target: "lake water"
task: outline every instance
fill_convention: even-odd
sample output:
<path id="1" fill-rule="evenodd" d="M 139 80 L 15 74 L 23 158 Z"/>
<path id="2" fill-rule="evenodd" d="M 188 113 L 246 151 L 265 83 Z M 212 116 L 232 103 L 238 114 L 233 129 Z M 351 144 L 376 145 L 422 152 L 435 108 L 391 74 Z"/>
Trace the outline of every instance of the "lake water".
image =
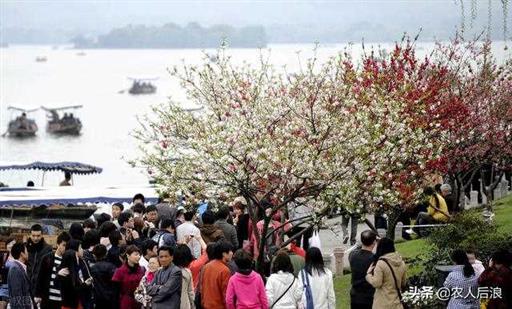
<path id="1" fill-rule="evenodd" d="M 0 133 L 4 133 L 13 114 L 6 109 L 10 105 L 26 107 L 73 105 L 83 105 L 83 109 L 74 113 L 82 119 L 83 127 L 81 136 L 53 136 L 45 133 L 46 115 L 42 109 L 29 115 L 37 120 L 39 130 L 36 137 L 26 139 L 0 138 L 0 161 L 78 161 L 99 166 L 104 169 L 101 175 L 75 176 L 75 186 L 135 185 L 148 183 L 148 179 L 140 169 L 131 168 L 127 161 L 138 155 L 137 142 L 129 133 L 139 126 L 136 117 L 149 112 L 152 105 L 166 102 L 171 97 L 187 105 L 184 92 L 176 81 L 168 74 L 167 69 L 184 61 L 189 64 L 201 64 L 204 57 L 204 51 L 196 49 L 154 50 L 85 50 L 86 56 L 77 55 L 79 51 L 63 46 L 11 46 L 7 48 L 0 48 Z M 298 68 L 297 50 L 303 60 L 313 55 L 314 45 L 271 45 L 271 62 L 279 66 L 286 65 L 289 72 Z M 159 77 L 155 84 L 158 88 L 156 94 L 135 96 L 119 92 L 130 87 L 129 77 Z M 42 173 L 35 171 L 0 171 L 0 181 L 12 187 L 25 185 L 29 179 L 41 185 Z M 257 63 L 260 53 L 259 49 L 230 49 L 229 53 L 238 64 L 243 61 Z M 316 53 L 319 60 L 323 60 L 343 49 L 345 45 L 319 46 Z M 499 62 L 511 57 L 511 50 L 504 51 L 504 42 L 495 42 L 493 49 Z M 46 174 L 44 186 L 57 185 L 64 175 L 55 172 Z M 426 53 L 433 48 L 433 43 L 418 43 L 418 53 Z M 360 45 L 351 48 L 355 57 L 361 53 Z M 47 56 L 47 62 L 35 62 L 37 56 Z M 393 43 L 379 44 L 384 48 L 391 48 Z M 205 50 L 212 55 L 215 50 Z"/>

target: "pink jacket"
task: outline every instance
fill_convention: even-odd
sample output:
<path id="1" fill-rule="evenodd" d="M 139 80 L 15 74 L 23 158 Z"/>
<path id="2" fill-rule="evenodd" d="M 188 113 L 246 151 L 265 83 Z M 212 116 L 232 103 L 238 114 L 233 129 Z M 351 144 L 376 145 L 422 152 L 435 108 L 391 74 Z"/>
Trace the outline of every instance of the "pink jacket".
<path id="1" fill-rule="evenodd" d="M 228 309 L 268 309 L 268 302 L 263 281 L 260 275 L 253 271 L 248 275 L 244 275 L 238 272 L 229 279 L 226 295 L 226 304 Z"/>

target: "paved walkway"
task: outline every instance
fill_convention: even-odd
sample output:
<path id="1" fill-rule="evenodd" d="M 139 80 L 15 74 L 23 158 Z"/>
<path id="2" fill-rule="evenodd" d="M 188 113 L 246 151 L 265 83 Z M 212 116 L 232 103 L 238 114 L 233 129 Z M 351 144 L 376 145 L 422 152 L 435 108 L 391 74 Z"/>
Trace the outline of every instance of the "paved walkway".
<path id="1" fill-rule="evenodd" d="M 349 244 L 343 244 L 343 240 L 344 236 L 342 232 L 341 223 L 341 217 L 338 216 L 327 220 L 327 224 L 330 228 L 320 230 L 320 237 L 322 245 L 322 252 L 324 256 L 331 256 L 335 248 L 341 247 L 348 251 L 352 246 Z M 356 239 L 357 243 L 356 245 L 360 243 L 360 233 L 365 230 L 369 228 L 366 223 L 359 223 L 357 228 L 357 232 Z M 348 257 L 348 253 L 344 255 L 344 269 L 349 269 Z M 367 218 L 373 223 L 373 214 Z M 350 224 L 348 230 L 350 234 Z"/>

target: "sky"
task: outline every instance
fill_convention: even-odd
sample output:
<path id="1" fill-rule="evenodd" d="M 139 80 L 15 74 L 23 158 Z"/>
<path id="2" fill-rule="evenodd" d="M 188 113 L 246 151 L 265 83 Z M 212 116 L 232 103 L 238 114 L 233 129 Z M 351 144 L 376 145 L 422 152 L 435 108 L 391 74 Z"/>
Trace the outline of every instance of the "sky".
<path id="1" fill-rule="evenodd" d="M 143 1 L 130 0 L 92 1 L 57 0 L 49 1 L 37 0 L 26 1 L 0 0 L 0 28 L 17 28 L 76 31 L 91 34 L 103 34 L 115 27 L 120 27 L 131 24 L 161 25 L 171 22 L 182 25 L 192 22 L 197 22 L 205 26 L 216 24 L 229 24 L 234 26 L 261 25 L 267 27 L 299 25 L 303 27 L 311 26 L 324 29 L 334 26 L 347 28 L 354 24 L 369 23 L 376 25 L 384 25 L 393 29 L 415 32 L 421 27 L 427 30 L 431 28 L 433 33 L 439 29 L 454 31 L 461 21 L 460 1 L 451 0 L 418 0 L 332 1 L 308 0 L 292 1 L 274 0 L 246 1 L 242 0 L 160 1 L 149 0 Z M 475 27 L 481 29 L 487 24 L 488 8 L 488 1 L 477 1 Z M 492 12 L 494 28 L 499 28 L 504 18 L 500 0 L 492 0 Z M 471 13 L 471 0 L 463 0 L 467 21 Z M 512 12 L 508 12 L 508 20 L 511 25 Z"/>

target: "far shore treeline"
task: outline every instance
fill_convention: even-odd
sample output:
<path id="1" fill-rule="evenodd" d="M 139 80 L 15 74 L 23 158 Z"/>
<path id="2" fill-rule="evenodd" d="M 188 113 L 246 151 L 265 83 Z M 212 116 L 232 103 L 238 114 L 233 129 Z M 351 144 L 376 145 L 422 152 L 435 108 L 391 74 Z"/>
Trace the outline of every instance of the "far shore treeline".
<path id="1" fill-rule="evenodd" d="M 115 28 L 105 35 L 100 35 L 96 38 L 89 38 L 82 36 L 75 37 L 71 42 L 75 44 L 75 48 L 217 48 L 223 41 L 229 46 L 235 48 L 259 48 L 266 47 L 267 43 L 267 39 L 264 27 L 260 26 L 249 26 L 237 28 L 227 25 L 215 25 L 208 27 L 203 27 L 197 23 L 190 23 L 183 27 L 173 23 L 169 23 L 161 26 L 130 25 L 120 28 Z"/>

